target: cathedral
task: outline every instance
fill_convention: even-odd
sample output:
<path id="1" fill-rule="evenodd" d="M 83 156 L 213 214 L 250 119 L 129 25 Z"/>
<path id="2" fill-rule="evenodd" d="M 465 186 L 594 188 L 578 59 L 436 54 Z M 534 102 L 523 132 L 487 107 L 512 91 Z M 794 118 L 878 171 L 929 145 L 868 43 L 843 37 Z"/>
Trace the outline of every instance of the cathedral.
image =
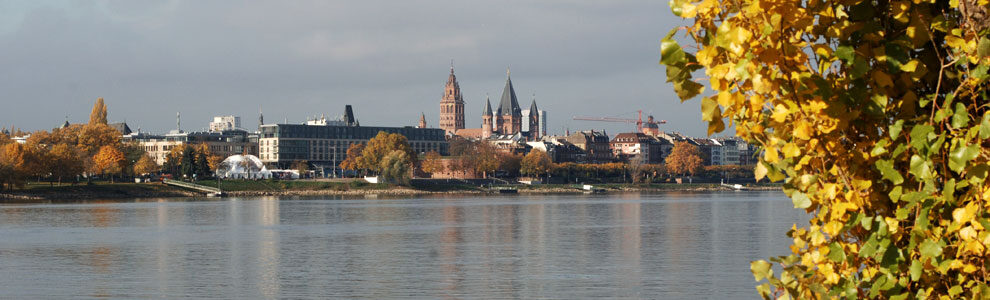
<path id="1" fill-rule="evenodd" d="M 487 139 L 500 136 L 509 136 L 519 134 L 531 140 L 538 140 L 541 136 L 539 128 L 540 120 L 539 112 L 534 99 L 530 107 L 528 116 L 523 116 L 508 70 L 506 81 L 497 109 L 493 111 L 490 99 L 486 99 L 486 103 L 482 115 L 482 128 L 464 129 L 464 102 L 452 67 L 446 84 L 444 95 L 441 100 L 440 127 L 449 133 L 467 138 L 474 138 Z M 530 129 L 527 133 L 521 129 L 524 121 L 528 123 Z"/>

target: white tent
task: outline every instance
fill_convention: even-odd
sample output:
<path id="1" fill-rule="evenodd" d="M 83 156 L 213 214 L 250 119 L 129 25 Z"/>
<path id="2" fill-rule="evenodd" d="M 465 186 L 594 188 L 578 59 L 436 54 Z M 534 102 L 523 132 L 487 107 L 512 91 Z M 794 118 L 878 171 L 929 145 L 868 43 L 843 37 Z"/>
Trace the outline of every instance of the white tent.
<path id="1" fill-rule="evenodd" d="M 264 166 L 260 159 L 252 155 L 234 155 L 225 159 L 217 168 L 217 177 L 228 179 L 268 179 L 272 177 L 272 173 Z"/>

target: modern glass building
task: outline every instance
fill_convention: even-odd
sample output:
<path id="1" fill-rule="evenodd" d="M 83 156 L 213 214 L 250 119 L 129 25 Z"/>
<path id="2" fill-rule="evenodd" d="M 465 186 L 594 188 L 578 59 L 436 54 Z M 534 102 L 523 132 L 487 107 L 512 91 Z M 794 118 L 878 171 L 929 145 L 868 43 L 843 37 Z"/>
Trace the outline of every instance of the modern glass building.
<path id="1" fill-rule="evenodd" d="M 318 173 L 329 174 L 339 172 L 339 165 L 346 157 L 347 148 L 354 143 L 365 144 L 380 132 L 397 133 L 406 137 L 410 145 L 416 153 L 424 153 L 435 150 L 443 155 L 448 155 L 448 146 L 444 130 L 435 128 L 395 127 L 375 127 L 291 124 L 265 124 L 260 127 L 260 159 L 271 169 L 289 169 L 296 161 L 307 161 Z"/>

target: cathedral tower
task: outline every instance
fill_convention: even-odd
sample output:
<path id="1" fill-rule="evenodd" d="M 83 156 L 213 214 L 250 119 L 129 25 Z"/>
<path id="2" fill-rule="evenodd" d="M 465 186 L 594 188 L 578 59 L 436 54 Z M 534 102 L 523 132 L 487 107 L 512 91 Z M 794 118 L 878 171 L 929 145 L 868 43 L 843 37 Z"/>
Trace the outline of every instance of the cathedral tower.
<path id="1" fill-rule="evenodd" d="M 498 120 L 497 124 L 498 124 L 497 132 L 504 135 L 512 135 L 520 132 L 521 130 L 522 115 L 513 86 L 511 82 L 510 74 L 507 68 L 507 80 L 501 96 L 500 102 L 496 113 Z"/>
<path id="2" fill-rule="evenodd" d="M 445 86 L 445 90 L 440 103 L 440 113 L 439 128 L 444 130 L 448 133 L 452 134 L 459 129 L 465 129 L 464 103 L 458 83 L 454 74 L 453 64 L 451 64 L 450 74 Z"/>
<path id="3" fill-rule="evenodd" d="M 528 122 L 529 130 L 529 135 L 530 139 L 534 140 L 539 140 L 541 136 L 540 131 L 540 122 L 539 111 L 535 99 L 535 94 L 532 103 L 529 110 Z"/>
<path id="4" fill-rule="evenodd" d="M 486 96 L 486 105 L 484 110 L 482 114 L 482 139 L 487 139 L 491 137 L 493 132 L 493 116 L 490 101 Z"/>

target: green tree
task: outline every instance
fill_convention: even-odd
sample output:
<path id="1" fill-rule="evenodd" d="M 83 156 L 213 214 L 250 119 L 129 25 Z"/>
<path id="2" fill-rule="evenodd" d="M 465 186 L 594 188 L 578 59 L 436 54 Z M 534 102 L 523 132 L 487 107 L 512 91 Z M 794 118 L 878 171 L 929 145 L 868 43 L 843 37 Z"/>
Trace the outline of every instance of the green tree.
<path id="1" fill-rule="evenodd" d="M 864 298 L 987 299 L 990 295 L 987 250 L 990 245 L 990 188 L 987 181 L 990 168 L 990 110 L 987 87 L 990 82 L 990 24 L 987 1 L 792 1 L 776 0 L 702 1 L 672 0 L 673 13 L 691 20 L 689 26 L 676 29 L 661 42 L 661 60 L 668 77 L 682 101 L 703 93 L 704 86 L 691 78 L 702 68 L 711 91 L 701 99 L 701 112 L 711 134 L 724 130 L 727 117 L 738 136 L 764 149 L 755 171 L 756 178 L 785 179 L 784 190 L 796 207 L 812 214 L 808 225 L 790 230 L 793 254 L 751 264 L 756 281 L 767 280 L 757 289 L 765 298 Z M 683 29 L 693 52 L 681 47 L 672 35 Z"/>
<path id="2" fill-rule="evenodd" d="M 191 178 L 197 174 L 196 155 L 196 149 L 193 147 L 187 146 L 183 148 L 181 154 L 181 159 L 179 162 L 179 167 L 181 174 L 186 177 Z"/>
<path id="3" fill-rule="evenodd" d="M 412 163 L 407 152 L 400 150 L 394 150 L 387 154 L 380 162 L 381 177 L 384 182 L 408 185 L 410 180 Z"/>
<path id="4" fill-rule="evenodd" d="M 298 172 L 300 177 L 301 178 L 305 178 L 309 172 L 309 162 L 304 160 L 300 160 L 302 161 L 297 161 L 293 164 L 292 168 Z"/>
<path id="5" fill-rule="evenodd" d="M 547 173 L 552 166 L 552 162 L 546 152 L 540 150 L 534 149 L 527 154 L 522 160 L 521 163 L 520 172 L 525 175 L 534 176 L 539 176 Z"/>

